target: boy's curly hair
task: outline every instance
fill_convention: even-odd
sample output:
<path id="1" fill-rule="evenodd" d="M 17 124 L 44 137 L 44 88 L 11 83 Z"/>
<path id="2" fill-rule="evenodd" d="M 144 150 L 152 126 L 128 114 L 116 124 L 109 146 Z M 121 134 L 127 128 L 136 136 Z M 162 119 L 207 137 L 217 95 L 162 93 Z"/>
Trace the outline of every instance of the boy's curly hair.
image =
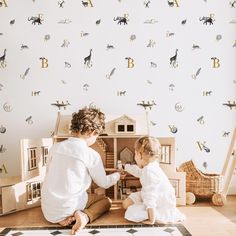
<path id="1" fill-rule="evenodd" d="M 105 128 L 105 115 L 98 109 L 94 107 L 83 107 L 85 108 L 79 110 L 78 112 L 74 112 L 72 115 L 71 125 L 70 130 L 74 133 L 79 133 L 83 134 L 88 133 L 95 131 L 96 134 L 101 134 Z"/>
<path id="2" fill-rule="evenodd" d="M 157 157 L 155 158 L 160 159 L 160 151 L 161 153 L 160 147 L 160 143 L 158 139 L 154 137 L 150 136 L 144 136 L 140 138 L 135 142 L 135 150 L 149 157 Z"/>

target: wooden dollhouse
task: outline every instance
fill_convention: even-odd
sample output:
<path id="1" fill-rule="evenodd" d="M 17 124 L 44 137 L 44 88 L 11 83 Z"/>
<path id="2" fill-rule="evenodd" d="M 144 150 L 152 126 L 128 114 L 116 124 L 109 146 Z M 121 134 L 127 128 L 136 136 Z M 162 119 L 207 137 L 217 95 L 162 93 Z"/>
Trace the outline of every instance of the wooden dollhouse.
<path id="1" fill-rule="evenodd" d="M 21 172 L 20 176 L 8 177 L 1 177 L 0 182 L 0 216 L 29 208 L 40 206 L 41 190 L 42 183 L 46 172 L 46 163 L 49 150 L 54 142 L 59 142 L 71 137 L 70 129 L 71 115 L 61 115 L 59 112 L 58 115 L 53 138 L 33 139 L 21 139 Z M 134 115 L 130 116 L 126 115 L 118 116 L 106 116 L 106 128 L 104 133 L 100 136 L 92 147 L 100 154 L 105 168 L 108 173 L 116 171 L 118 167 L 118 163 L 124 164 L 127 162 L 134 162 L 134 143 L 140 136 L 148 135 L 149 131 L 148 126 L 148 121 L 146 115 Z M 177 205 L 185 205 L 186 201 L 186 191 L 185 172 L 176 172 L 175 163 L 175 140 L 173 137 L 169 138 L 160 137 L 161 149 L 161 160 L 160 165 L 166 173 L 175 189 L 177 201 Z M 120 181 L 115 185 L 105 190 L 93 184 L 90 191 L 109 196 L 114 201 L 118 202 L 124 199 L 132 192 L 140 190 L 140 183 L 138 179 L 128 174 L 125 179 Z"/>
<path id="2" fill-rule="evenodd" d="M 0 182 L 0 215 L 7 214 L 41 205 L 40 204 L 41 192 L 41 188 L 42 182 L 44 178 L 46 169 L 46 162 L 49 150 L 52 145 L 53 140 L 50 138 L 46 139 L 21 139 L 21 175 L 14 177 L 1 177 Z"/>
<path id="3" fill-rule="evenodd" d="M 106 117 L 105 131 L 104 132 L 91 147 L 97 151 L 100 155 L 107 173 L 110 173 L 116 171 L 118 167 L 118 163 L 124 164 L 128 162 L 134 162 L 134 144 L 136 140 L 142 136 L 149 134 L 148 120 L 146 114 L 142 115 L 123 115 L 119 117 L 112 115 Z M 164 170 L 175 189 L 176 197 L 178 205 L 186 205 L 186 172 L 176 172 L 175 159 L 175 137 L 158 137 L 161 144 L 161 160 L 160 165 Z M 141 186 L 139 180 L 131 175 L 127 175 L 125 179 L 120 181 L 115 185 L 105 190 L 94 185 L 91 187 L 91 191 L 99 194 L 105 194 L 115 201 L 120 201 L 126 198 L 131 192 L 139 190 Z M 71 136 L 70 129 L 71 115 L 61 115 L 59 112 L 53 137 L 55 142 L 59 142 L 68 138 Z"/>

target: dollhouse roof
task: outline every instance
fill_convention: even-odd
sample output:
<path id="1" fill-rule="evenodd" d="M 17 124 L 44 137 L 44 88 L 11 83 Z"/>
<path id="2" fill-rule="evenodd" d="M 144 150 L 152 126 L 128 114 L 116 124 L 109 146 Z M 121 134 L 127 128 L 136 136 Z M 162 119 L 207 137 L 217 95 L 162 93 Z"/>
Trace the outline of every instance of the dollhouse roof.
<path id="1" fill-rule="evenodd" d="M 135 125 L 135 131 L 134 135 L 147 135 L 149 134 L 148 123 L 148 119 L 146 115 L 147 114 L 132 114 L 126 115 L 128 114 L 125 114 L 121 116 L 116 117 L 118 116 L 116 115 L 106 115 L 106 121 L 104 134 L 111 135 L 117 135 L 116 131 L 115 130 L 115 126 L 118 124 L 131 124 Z M 122 135 L 126 135 L 128 134 L 124 134 Z"/>
<path id="2" fill-rule="evenodd" d="M 21 176 L 7 176 L 5 177 L 1 177 L 0 180 L 0 188 L 6 186 L 14 185 L 15 184 L 21 181 Z"/>
<path id="3" fill-rule="evenodd" d="M 113 115 L 106 114 L 106 117 L 105 130 L 104 134 L 111 135 L 118 135 L 115 131 L 115 125 L 118 124 L 131 124 L 135 125 L 135 135 L 148 135 L 149 133 L 148 124 L 148 120 L 146 114 L 137 114 L 139 115 L 133 114 L 129 115 L 125 114 L 121 116 Z M 61 115 L 59 112 L 58 115 L 53 137 L 54 136 L 55 138 L 60 137 L 70 137 L 71 135 L 69 128 L 70 128 L 71 116 L 72 115 Z"/>
<path id="4" fill-rule="evenodd" d="M 136 121 L 128 116 L 127 115 L 123 115 L 119 117 L 112 122 L 126 124 L 128 123 L 128 124 L 132 123 L 130 124 L 136 123 Z"/>

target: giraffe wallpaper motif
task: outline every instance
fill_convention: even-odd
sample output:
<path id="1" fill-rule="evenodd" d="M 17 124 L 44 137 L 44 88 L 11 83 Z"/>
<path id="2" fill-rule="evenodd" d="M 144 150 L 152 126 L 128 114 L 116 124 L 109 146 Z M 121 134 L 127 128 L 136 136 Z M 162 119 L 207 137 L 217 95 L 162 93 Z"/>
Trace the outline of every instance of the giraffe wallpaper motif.
<path id="1" fill-rule="evenodd" d="M 150 133 L 156 136 L 175 136 L 177 165 L 192 158 L 200 169 L 207 172 L 221 172 L 226 156 L 233 130 L 236 124 L 236 0 L 123 0 L 50 0 L 27 0 L 23 1 L 11 0 L 0 0 L 0 176 L 16 175 L 20 174 L 20 138 L 50 137 L 54 129 L 57 113 L 70 114 L 86 105 L 92 104 L 98 107 L 107 114 L 140 114 L 147 113 L 149 117 Z"/>

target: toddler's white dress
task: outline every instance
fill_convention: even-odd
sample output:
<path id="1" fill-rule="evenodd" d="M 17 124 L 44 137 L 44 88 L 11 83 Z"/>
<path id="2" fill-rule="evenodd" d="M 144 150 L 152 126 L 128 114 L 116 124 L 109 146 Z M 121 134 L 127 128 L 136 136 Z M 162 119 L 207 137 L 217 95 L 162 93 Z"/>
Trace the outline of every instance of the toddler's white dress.
<path id="1" fill-rule="evenodd" d="M 136 165 L 125 164 L 125 170 L 131 174 L 139 178 L 141 183 L 142 187 L 141 191 L 129 194 L 129 198 L 133 200 L 134 204 L 128 207 L 125 213 L 125 219 L 135 222 L 140 222 L 148 219 L 147 208 L 156 208 L 156 221 L 167 223 L 174 223 L 185 220 L 185 216 L 176 208 L 176 200 L 175 193 L 174 189 L 169 180 L 163 171 L 160 167 L 158 162 L 156 161 L 150 163 L 141 169 Z"/>

